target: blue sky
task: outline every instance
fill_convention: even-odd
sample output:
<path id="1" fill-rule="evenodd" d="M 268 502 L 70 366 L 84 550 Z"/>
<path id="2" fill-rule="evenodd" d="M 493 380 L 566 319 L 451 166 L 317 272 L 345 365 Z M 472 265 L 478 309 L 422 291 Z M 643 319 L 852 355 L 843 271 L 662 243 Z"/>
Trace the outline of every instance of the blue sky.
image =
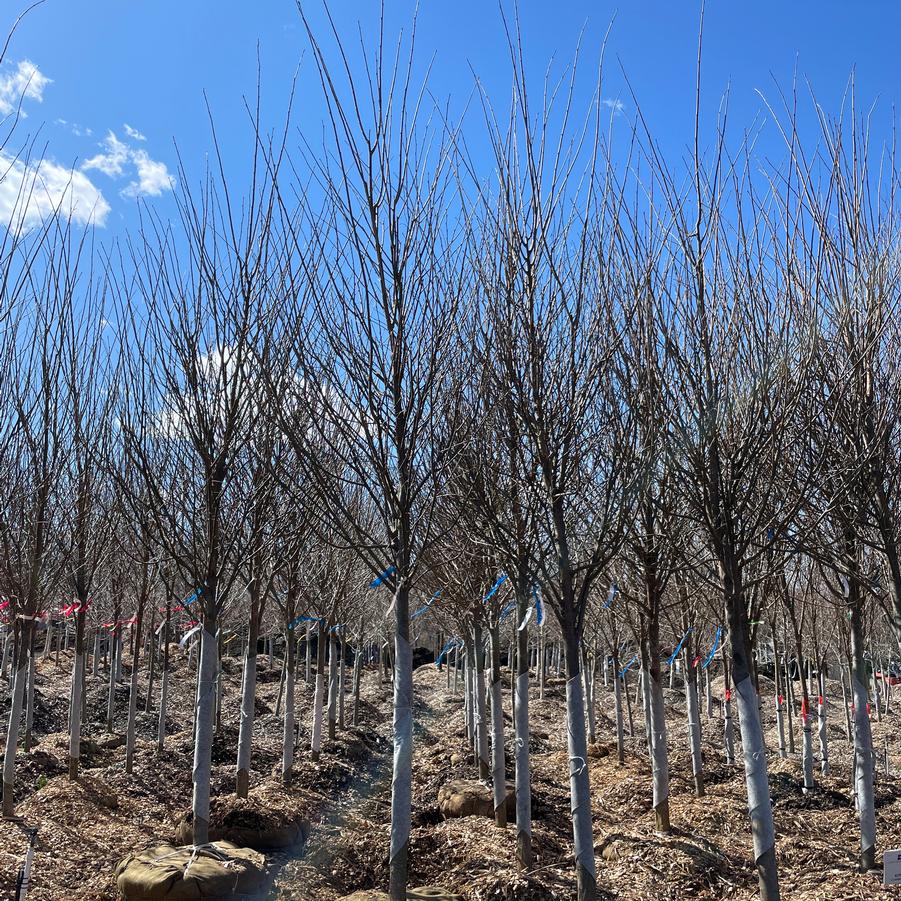
<path id="1" fill-rule="evenodd" d="M 26 113 L 5 153 L 34 138 L 34 155 L 45 157 L 59 178 L 74 168 L 76 187 L 93 200 L 105 235 L 115 235 L 135 219 L 136 197 L 168 213 L 180 157 L 189 178 L 199 177 L 212 146 L 203 93 L 209 98 L 224 153 L 237 174 L 249 154 L 250 136 L 242 99 L 255 91 L 258 55 L 262 71 L 265 121 L 279 122 L 293 75 L 299 73 L 293 123 L 314 141 L 322 127 L 322 102 L 294 0 L 49 0 L 27 16 L 14 38 L 0 74 L 0 114 L 27 81 Z M 853 69 L 861 103 L 876 103 L 876 133 L 889 136 L 901 80 L 901 59 L 896 46 L 901 27 L 901 4 L 880 0 L 861 3 L 707 0 L 703 80 L 706 132 L 710 136 L 720 95 L 729 86 L 733 128 L 748 128 L 764 110 L 758 90 L 775 100 L 778 86 L 790 88 L 793 71 L 810 80 L 823 107 L 834 112 Z M 617 3 L 570 0 L 554 3 L 520 0 L 527 65 L 538 78 L 551 60 L 568 61 L 581 33 L 584 59 L 595 58 L 611 20 L 602 93 L 612 106 L 622 103 L 616 127 L 627 131 L 636 109 L 621 72 L 625 71 L 657 139 L 673 163 L 684 153 L 692 134 L 698 3 L 681 0 L 633 0 Z M 474 71 L 501 105 L 509 94 L 509 68 L 498 7 L 494 2 L 421 0 L 417 49 L 422 62 L 432 61 L 431 91 L 460 111 L 472 93 Z M 365 41 L 373 40 L 377 3 L 343 0 L 329 5 L 341 29 L 353 40 L 360 18 Z M 412 3 L 386 0 L 389 34 L 409 20 Z M 760 155 L 779 154 L 775 129 L 764 121 L 758 146 Z M 321 1 L 306 4 L 316 29 L 324 29 Z M 591 66 L 585 67 L 584 91 L 590 90 Z M 4 4 L 10 22 L 16 10 L 14 5 Z M 7 198 L 0 184 L 0 215 Z"/>

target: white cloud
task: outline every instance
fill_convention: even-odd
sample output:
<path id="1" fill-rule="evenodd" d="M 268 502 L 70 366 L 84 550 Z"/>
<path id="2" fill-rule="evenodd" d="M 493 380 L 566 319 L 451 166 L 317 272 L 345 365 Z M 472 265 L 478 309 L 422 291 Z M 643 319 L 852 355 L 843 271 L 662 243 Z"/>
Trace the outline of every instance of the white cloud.
<path id="1" fill-rule="evenodd" d="M 142 142 L 146 141 L 146 136 L 126 123 L 122 125 L 126 135 L 134 140 Z"/>
<path id="2" fill-rule="evenodd" d="M 67 168 L 49 160 L 42 160 L 36 163 L 26 163 L 0 151 L 0 224 L 17 233 L 28 231 L 55 214 L 78 224 L 104 226 L 110 207 L 102 193 L 83 172 Z"/>
<path id="3" fill-rule="evenodd" d="M 164 163 L 151 159 L 144 150 L 132 151 L 132 159 L 137 170 L 138 180 L 132 182 L 121 192 L 123 196 L 129 197 L 150 196 L 159 196 L 165 191 L 173 189 L 175 182 Z"/>
<path id="4" fill-rule="evenodd" d="M 97 170 L 110 177 L 115 178 L 123 175 L 127 166 L 133 166 L 136 177 L 120 192 L 123 197 L 159 196 L 165 191 L 172 190 L 176 183 L 164 163 L 152 159 L 144 149 L 136 149 L 118 138 L 111 130 L 101 144 L 104 151 L 85 161 L 82 167 L 83 171 Z M 125 126 L 129 134 L 135 130 Z"/>
<path id="5" fill-rule="evenodd" d="M 153 419 L 152 430 L 156 437 L 172 440 L 186 438 L 189 434 L 189 425 L 193 418 L 192 410 L 194 392 L 205 398 L 204 408 L 210 411 L 210 418 L 218 414 L 218 428 L 223 428 L 228 412 L 227 392 L 225 386 L 239 375 L 238 367 L 239 363 L 232 346 L 226 345 L 221 348 L 215 348 L 197 358 L 191 369 L 192 379 L 196 379 L 196 386 L 190 393 L 165 395 Z"/>
<path id="6" fill-rule="evenodd" d="M 110 177 L 116 177 L 122 175 L 124 168 L 130 157 L 130 148 L 110 130 L 101 144 L 105 152 L 96 155 L 86 160 L 82 166 L 83 171 L 95 169 Z"/>
<path id="7" fill-rule="evenodd" d="M 10 71 L 0 76 L 0 115 L 10 115 L 24 99 L 42 102 L 44 88 L 53 81 L 47 77 L 30 60 L 23 60 L 17 63 L 14 71 Z M 23 109 L 20 115 L 26 115 Z"/>
<path id="8" fill-rule="evenodd" d="M 82 126 L 77 123 L 61 118 L 54 119 L 54 124 L 65 128 L 73 133 L 76 137 L 92 136 L 93 132 L 91 128 Z"/>
<path id="9" fill-rule="evenodd" d="M 618 98 L 607 98 L 602 100 L 602 104 L 610 108 L 614 116 L 620 115 L 624 110 L 624 103 Z"/>

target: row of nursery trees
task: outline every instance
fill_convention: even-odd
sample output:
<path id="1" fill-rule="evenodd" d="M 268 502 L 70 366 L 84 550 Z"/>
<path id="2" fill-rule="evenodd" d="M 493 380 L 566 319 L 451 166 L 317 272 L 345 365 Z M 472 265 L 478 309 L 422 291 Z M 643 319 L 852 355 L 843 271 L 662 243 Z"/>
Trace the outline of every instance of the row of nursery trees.
<path id="1" fill-rule="evenodd" d="M 541 613 L 559 636 L 565 682 L 575 867 L 580 901 L 596 897 L 587 741 L 595 707 L 584 696 L 596 660 L 638 654 L 644 676 L 658 828 L 669 829 L 664 681 L 673 650 L 685 655 L 690 685 L 713 644 L 737 713 L 761 896 L 780 896 L 757 685 L 763 658 L 813 660 L 812 674 L 849 668 L 862 865 L 872 866 L 875 853 L 868 647 L 883 657 L 901 636 L 898 280 L 896 173 L 890 154 L 874 162 L 852 107 L 834 121 L 816 108 L 813 141 L 802 139 L 792 107 L 770 113 L 786 147 L 782 162 L 763 163 L 744 142 L 731 148 L 722 124 L 704 151 L 698 126 L 688 166 L 666 160 L 639 115 L 626 143 L 613 139 L 599 84 L 582 109 L 572 77 L 530 95 L 517 38 L 511 33 L 512 93 L 501 109 L 477 86 L 480 110 L 455 121 L 432 101 L 412 52 L 377 53 L 365 67 L 308 34 L 326 111 L 321 149 L 289 128 L 269 136 L 255 123 L 249 165 L 237 176 L 219 156 L 199 184 L 182 170 L 174 221 L 144 210 L 142 229 L 111 249 L 57 216 L 3 237 L 0 348 L 0 591 L 10 634 L 11 705 L 3 773 L 3 813 L 13 809 L 16 748 L 37 632 L 50 616 L 72 623 L 74 647 L 70 724 L 70 776 L 78 777 L 86 657 L 96 625 L 129 638 L 134 650 L 128 732 L 133 736 L 139 654 L 149 635 L 177 635 L 188 617 L 198 642 L 193 805 L 195 842 L 207 841 L 220 655 L 228 630 L 240 628 L 246 648 L 236 790 L 248 792 L 258 637 L 277 630 L 286 635 L 285 778 L 293 766 L 295 639 L 314 625 L 324 643 L 389 641 L 394 675 L 394 760 L 389 894 L 400 901 L 407 885 L 413 732 L 412 646 L 416 629 L 459 639 L 479 685 L 469 696 L 484 771 L 503 792 L 500 644 L 514 638 L 518 855 L 530 866 L 528 720 L 530 641 Z M 321 711 L 326 686 L 319 665 L 315 707 Z M 803 732 L 805 773 L 812 768 L 808 731 Z M 495 713 L 488 752 L 486 696 Z"/>

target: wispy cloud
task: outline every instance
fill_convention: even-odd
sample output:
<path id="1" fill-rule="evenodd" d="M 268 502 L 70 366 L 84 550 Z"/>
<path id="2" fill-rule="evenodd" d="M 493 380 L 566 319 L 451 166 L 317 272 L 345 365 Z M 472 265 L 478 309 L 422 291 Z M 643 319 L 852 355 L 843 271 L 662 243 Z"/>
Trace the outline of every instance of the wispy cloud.
<path id="1" fill-rule="evenodd" d="M 53 81 L 42 73 L 35 64 L 28 60 L 20 60 L 11 71 L 6 66 L 4 72 L 0 76 L 0 115 L 10 115 L 25 99 L 42 102 L 44 89 Z M 21 116 L 27 115 L 23 108 Z"/>
<path id="2" fill-rule="evenodd" d="M 146 136 L 139 131 L 128 124 L 124 122 L 123 128 L 127 136 L 137 141 L 142 142 L 146 141 Z"/>
<path id="3" fill-rule="evenodd" d="M 54 124 L 55 124 L 68 130 L 77 137 L 89 137 L 93 135 L 93 132 L 91 128 L 82 126 L 77 123 L 61 118 L 54 119 Z"/>
<path id="4" fill-rule="evenodd" d="M 604 105 L 611 109 L 612 115 L 617 116 L 621 114 L 624 110 L 624 103 L 618 98 L 606 98 L 602 100 L 603 105 Z"/>
<path id="5" fill-rule="evenodd" d="M 0 181 L 0 223 L 15 233 L 28 231 L 55 214 L 78 224 L 103 226 L 111 208 L 102 193 L 83 172 L 66 167 L 46 159 L 35 163 L 25 162 L 0 151 L 0 170 L 4 174 Z"/>
<path id="6" fill-rule="evenodd" d="M 152 159 L 146 150 L 134 147 L 119 138 L 113 131 L 109 131 L 100 145 L 101 152 L 85 161 L 82 167 L 83 171 L 97 170 L 112 178 L 122 177 L 127 168 L 132 168 L 136 177 L 120 192 L 122 196 L 132 198 L 144 196 L 159 196 L 165 191 L 172 190 L 175 186 L 175 180 L 169 172 L 165 163 Z M 130 135 L 135 130 L 126 125 L 126 133 Z M 142 134 L 139 140 L 145 140 Z"/>
<path id="7" fill-rule="evenodd" d="M 110 130 L 107 135 L 101 143 L 102 152 L 86 160 L 81 167 L 85 172 L 95 169 L 110 177 L 116 177 L 121 176 L 130 157 L 130 148 Z"/>

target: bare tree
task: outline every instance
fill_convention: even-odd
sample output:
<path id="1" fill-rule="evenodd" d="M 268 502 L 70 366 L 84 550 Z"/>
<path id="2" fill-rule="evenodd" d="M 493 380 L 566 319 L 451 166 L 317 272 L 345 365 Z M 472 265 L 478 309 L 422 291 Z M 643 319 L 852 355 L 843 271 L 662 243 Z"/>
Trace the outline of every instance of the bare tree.
<path id="1" fill-rule="evenodd" d="M 289 377 L 279 383 L 284 428 L 318 496 L 317 515 L 331 520 L 322 532 L 337 536 L 392 593 L 395 625 L 394 738 L 395 751 L 391 816 L 390 897 L 402 901 L 406 894 L 411 806 L 412 723 L 412 662 L 409 626 L 409 597 L 420 559 L 432 538 L 432 514 L 438 485 L 456 441 L 452 394 L 447 389 L 457 358 L 455 337 L 464 267 L 453 232 L 448 227 L 449 137 L 424 119 L 425 86 L 414 85 L 413 40 L 393 57 L 384 46 L 384 22 L 373 58 L 364 60 L 362 84 L 357 78 L 331 20 L 337 63 L 333 65 L 304 18 L 327 105 L 326 148 L 308 167 L 317 191 L 300 193 L 296 203 L 283 202 L 297 244 L 295 295 L 306 303 L 290 312 L 297 324 L 288 338 L 284 368 Z M 322 196 L 322 208 L 312 209 L 312 193 Z"/>
<path id="2" fill-rule="evenodd" d="M 816 154 L 808 154 L 798 137 L 795 99 L 780 127 L 790 154 L 792 180 L 789 185 L 805 226 L 806 239 L 801 245 L 808 290 L 818 301 L 816 366 L 809 375 L 823 401 L 813 434 L 825 464 L 816 466 L 815 490 L 809 492 L 810 530 L 818 539 L 805 548 L 832 582 L 829 593 L 844 604 L 849 618 L 849 648 L 854 717 L 855 773 L 861 834 L 861 868 L 875 867 L 872 741 L 867 707 L 869 682 L 864 654 L 866 609 L 873 600 L 871 580 L 866 571 L 867 548 L 876 547 L 886 556 L 890 590 L 886 611 L 897 641 L 901 641 L 901 573 L 898 562 L 896 475 L 898 408 L 896 388 L 899 369 L 897 287 L 901 273 L 893 232 L 898 227 L 894 203 L 897 177 L 893 150 L 876 168 L 870 158 L 869 121 L 858 121 L 852 82 L 848 106 L 834 122 L 817 106 L 821 141 Z M 811 757 L 809 727 L 805 721 L 805 757 Z M 798 662 L 800 666 L 800 628 L 796 628 Z M 802 697 L 808 702 L 808 692 L 802 672 Z"/>
<path id="3" fill-rule="evenodd" d="M 553 107 L 554 92 L 546 92 L 546 107 L 531 111 L 520 47 L 510 40 L 514 72 L 514 100 L 507 124 L 500 128 L 490 112 L 487 119 L 499 181 L 496 201 L 486 203 L 486 230 L 496 261 L 491 284 L 485 290 L 492 307 L 491 341 L 500 365 L 495 391 L 512 397 L 523 449 L 524 471 L 540 476 L 535 486 L 548 553 L 538 559 L 544 592 L 561 628 L 565 649 L 572 816 L 579 900 L 594 899 L 596 891 L 581 661 L 581 636 L 593 587 L 618 549 L 629 508 L 626 489 L 629 418 L 619 395 L 621 381 L 617 371 L 619 295 L 610 271 L 612 230 L 607 220 L 616 210 L 617 192 L 602 154 L 600 96 L 595 94 L 585 122 L 568 131 L 572 94 L 564 94 L 563 109 Z"/>
<path id="4" fill-rule="evenodd" d="M 654 807 L 657 831 L 669 832 L 669 767 L 661 663 L 661 628 L 665 615 L 666 596 L 673 578 L 689 562 L 685 549 L 689 547 L 675 479 L 678 464 L 672 460 L 679 448 L 673 438 L 670 404 L 673 400 L 665 385 L 675 377 L 665 351 L 665 324 L 668 314 L 660 288 L 666 284 L 668 259 L 658 244 L 660 235 L 653 226 L 643 231 L 637 209 L 631 217 L 621 214 L 619 268 L 625 285 L 623 295 L 635 298 L 626 313 L 623 334 L 626 349 L 624 366 L 628 381 L 626 397 L 636 424 L 633 455 L 641 474 L 636 487 L 635 517 L 629 524 L 623 555 L 626 568 L 636 585 L 635 605 L 641 614 L 640 644 L 653 778 Z M 693 756 L 700 765 L 700 744 Z"/>
<path id="5" fill-rule="evenodd" d="M 208 175 L 196 197 L 182 172 L 180 193 L 181 241 L 163 223 L 150 218 L 131 254 L 133 266 L 119 280 L 128 344 L 135 349 L 119 414 L 129 463 L 140 476 L 140 491 L 131 497 L 134 517 L 150 517 L 164 557 L 173 563 L 188 586 L 202 625 L 196 712 L 193 814 L 195 843 L 205 843 L 208 834 L 211 750 L 217 697 L 218 637 L 221 615 L 247 555 L 248 492 L 239 492 L 240 458 L 262 412 L 253 386 L 261 381 L 257 361 L 264 360 L 274 285 L 281 284 L 285 256 L 273 229 L 278 153 L 262 146 L 263 137 L 255 125 L 249 190 L 241 205 L 226 180 L 222 158 L 216 157 L 217 171 Z"/>
<path id="6" fill-rule="evenodd" d="M 56 518 L 57 487 L 61 465 L 61 422 L 58 385 L 62 345 L 56 296 L 47 290 L 48 304 L 39 301 L 53 281 L 52 268 L 42 266 L 28 272 L 31 305 L 19 308 L 14 324 L 8 324 L 9 356 L 7 403 L 3 407 L 1 472 L 5 501 L 0 512 L 0 576 L 16 629 L 11 707 L 4 756 L 3 783 L 3 816 L 14 815 L 15 762 L 17 742 L 29 669 L 33 674 L 35 633 L 39 620 L 44 616 L 49 587 L 55 585 L 59 556 L 52 554 L 52 523 Z M 33 700 L 33 675 L 29 692 L 29 709 Z M 30 743 L 30 730 L 26 727 L 26 751 Z"/>
<path id="7" fill-rule="evenodd" d="M 473 409 L 470 415 L 466 451 L 461 454 L 455 469 L 454 486 L 449 493 L 462 508 L 450 514 L 454 520 L 463 519 L 468 525 L 460 540 L 473 541 L 491 558 L 497 560 L 513 589 L 516 602 L 516 643 L 514 697 L 516 817 L 518 863 L 524 870 L 532 866 L 529 746 L 529 624 L 534 597 L 537 591 L 536 560 L 539 555 L 538 506 L 535 493 L 531 488 L 535 474 L 528 470 L 522 457 L 519 425 L 511 395 L 505 394 L 499 402 L 491 389 L 499 380 L 492 342 L 487 339 L 482 347 L 484 376 L 473 385 Z M 499 780 L 495 777 L 495 808 L 499 811 L 504 804 L 505 788 L 502 772 Z M 487 286 L 492 284 L 490 273 L 482 274 Z M 538 601 L 537 621 L 544 617 Z M 495 609 L 496 619 L 504 608 Z"/>
<path id="8" fill-rule="evenodd" d="M 62 427 L 66 445 L 60 476 L 61 518 L 55 537 L 65 564 L 74 599 L 69 607 L 75 622 L 75 641 L 69 721 L 69 779 L 78 777 L 85 671 L 87 614 L 104 567 L 109 566 L 112 534 L 112 511 L 115 504 L 114 483 L 109 476 L 113 451 L 113 407 L 116 398 L 112 386 L 118 352 L 115 333 L 107 321 L 101 285 L 93 283 L 91 247 L 65 239 L 57 245 L 58 252 L 51 265 L 54 291 L 60 298 L 61 350 L 60 378 Z"/>
<path id="9" fill-rule="evenodd" d="M 753 580 L 761 578 L 769 528 L 781 533 L 794 517 L 805 489 L 799 441 L 803 443 L 809 386 L 805 371 L 812 352 L 804 294 L 796 290 L 791 262 L 780 254 L 780 247 L 790 247 L 794 217 L 784 225 L 790 236 L 781 245 L 776 224 L 764 218 L 761 201 L 747 177 L 747 160 L 732 164 L 726 159 L 721 131 L 709 172 L 701 156 L 699 135 L 696 139 L 691 206 L 652 147 L 651 151 L 669 215 L 677 264 L 666 293 L 672 314 L 665 340 L 674 375 L 666 387 L 672 392 L 673 430 L 678 449 L 676 477 L 687 513 L 695 523 L 715 564 L 731 648 L 730 670 L 737 695 L 754 850 L 762 897 L 769 901 L 779 897 L 773 819 L 754 670 L 749 606 L 753 606 Z M 787 464 L 803 477 L 785 481 Z M 738 228 L 725 213 L 735 208 Z"/>
<path id="10" fill-rule="evenodd" d="M 248 517 L 240 557 L 245 562 L 241 569 L 241 581 L 245 582 L 248 599 L 248 633 L 242 682 L 236 781 L 236 796 L 247 797 L 249 788 L 252 738 L 254 725 L 257 655 L 260 632 L 275 573 L 273 567 L 273 531 L 277 499 L 275 475 L 272 471 L 275 460 L 277 436 L 274 417 L 257 417 L 254 435 L 247 441 L 238 461 L 244 471 L 244 480 L 249 497 L 238 507 L 247 511 Z M 264 399 L 262 394 L 263 382 L 262 378 L 257 386 L 258 394 L 254 403 L 262 406 Z M 268 365 L 265 355 L 259 365 Z M 294 584 L 289 575 L 289 591 Z"/>

